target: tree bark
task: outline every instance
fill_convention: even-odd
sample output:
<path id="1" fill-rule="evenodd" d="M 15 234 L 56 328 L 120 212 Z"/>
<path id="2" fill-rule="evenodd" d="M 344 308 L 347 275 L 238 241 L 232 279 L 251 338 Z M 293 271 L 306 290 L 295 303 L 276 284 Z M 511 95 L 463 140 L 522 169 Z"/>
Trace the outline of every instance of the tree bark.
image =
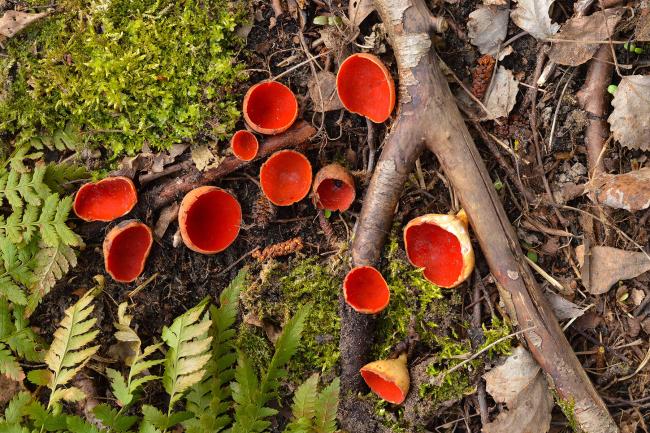
<path id="1" fill-rule="evenodd" d="M 609 433 L 619 431 L 606 407 L 584 371 L 524 260 L 517 238 L 494 189 L 491 179 L 461 116 L 432 49 L 430 36 L 432 17 L 424 0 L 375 0 L 375 5 L 385 26 L 397 60 L 400 84 L 400 104 L 398 118 L 384 144 L 384 149 L 365 199 L 352 247 L 353 264 L 376 264 L 385 241 L 404 180 L 423 145 L 436 154 L 445 173 L 453 186 L 468 217 L 513 323 L 523 329 L 533 328 L 523 334 L 529 349 L 546 374 L 561 399 L 574 402 L 574 416 L 581 429 L 590 433 Z M 342 369 L 344 392 L 357 383 L 346 376 L 356 372 L 349 365 Z M 354 347 L 356 358 L 363 358 L 363 347 Z M 342 330 L 349 326 L 349 316 L 342 315 Z M 341 340 L 343 359 L 348 358 L 345 343 Z"/>

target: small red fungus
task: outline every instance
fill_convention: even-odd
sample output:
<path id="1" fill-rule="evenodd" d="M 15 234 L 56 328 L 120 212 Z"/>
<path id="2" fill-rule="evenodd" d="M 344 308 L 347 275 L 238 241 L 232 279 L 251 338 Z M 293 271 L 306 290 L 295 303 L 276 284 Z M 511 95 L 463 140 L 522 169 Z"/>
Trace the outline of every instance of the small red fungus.
<path id="1" fill-rule="evenodd" d="M 130 178 L 118 176 L 120 177 L 108 177 L 97 182 L 89 183 L 82 186 L 78 191 L 74 199 L 73 210 L 78 217 L 86 221 L 101 221 L 108 222 L 125 215 L 130 212 L 137 202 L 137 194 L 134 185 Z"/>
<path id="2" fill-rule="evenodd" d="M 302 154 L 292 150 L 283 150 L 277 152 L 270 156 L 260 169 L 260 181 L 262 190 L 265 196 L 274 204 L 280 206 L 287 206 L 302 200 L 308 193 L 311 185 L 312 177 L 312 171 L 310 161 Z"/>
<path id="3" fill-rule="evenodd" d="M 212 254 L 225 250 L 237 237 L 240 229 L 242 218 L 241 207 L 237 199 L 223 189 L 212 186 L 204 186 L 195 189 L 186 194 L 181 203 L 178 217 L 178 221 L 182 239 L 186 246 L 197 253 Z"/>
<path id="4" fill-rule="evenodd" d="M 354 309 L 359 313 L 370 314 L 378 313 L 388 306 L 390 298 L 390 292 L 387 284 L 380 272 L 373 267 L 367 266 L 361 266 L 352 269 L 346 276 L 343 283 L 343 289 L 345 301 Z"/>
<path id="5" fill-rule="evenodd" d="M 246 161 L 250 161 L 254 159 L 258 152 L 259 144 L 257 139 L 254 134 L 246 130 L 238 130 L 232 137 L 230 143 L 234 155 L 241 160 Z"/>
<path id="6" fill-rule="evenodd" d="M 288 129 L 298 117 L 298 104 L 295 95 L 288 87 L 277 81 L 265 81 L 254 85 L 247 92 L 244 98 L 243 105 L 243 109 L 244 119 L 251 129 L 262 134 L 274 135 L 282 132 Z"/>
<path id="7" fill-rule="evenodd" d="M 361 368 L 360 372 L 364 380 L 371 390 L 381 398 L 393 404 L 401 404 L 405 399 L 408 393 L 410 385 L 410 380 L 408 371 L 406 354 L 404 353 L 396 359 L 382 360 L 372 362 Z"/>
<path id="8" fill-rule="evenodd" d="M 338 164 L 331 164 L 324 167 L 316 174 L 313 186 L 314 200 L 317 207 L 322 209 L 326 209 L 332 211 L 346 211 L 351 205 L 355 198 L 355 186 L 354 179 L 347 169 Z"/>
<path id="9" fill-rule="evenodd" d="M 143 272 L 146 260 L 150 252 L 153 241 L 151 229 L 146 225 L 136 220 L 127 220 L 120 223 L 108 232 L 104 240 L 103 249 L 105 268 L 108 273 L 115 281 L 128 283 L 134 281 Z"/>
<path id="10" fill-rule="evenodd" d="M 337 89 L 340 100 L 347 110 L 364 116 L 376 123 L 381 123 L 387 120 L 394 108 L 396 99 L 394 82 L 389 70 L 384 65 L 379 58 L 371 54 L 359 53 L 346 58 L 340 66 L 336 80 Z"/>
<path id="11" fill-rule="evenodd" d="M 467 228 L 467 219 L 465 214 L 462 210 L 458 215 L 427 214 L 411 220 L 404 229 L 404 239 L 406 252 L 409 260 L 413 265 L 424 269 L 425 278 L 441 287 L 452 288 L 457 286 L 468 278 L 474 267 L 474 255 Z"/>

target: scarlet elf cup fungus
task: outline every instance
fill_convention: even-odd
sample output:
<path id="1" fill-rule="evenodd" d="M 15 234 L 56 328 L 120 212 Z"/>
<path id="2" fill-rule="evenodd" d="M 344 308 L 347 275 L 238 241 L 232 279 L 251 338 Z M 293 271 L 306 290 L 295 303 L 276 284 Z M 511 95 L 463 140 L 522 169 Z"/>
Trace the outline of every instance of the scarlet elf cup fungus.
<path id="1" fill-rule="evenodd" d="M 237 199 L 223 189 L 212 186 L 204 186 L 195 189 L 186 194 L 181 203 L 179 210 L 178 221 L 182 239 L 185 245 L 193 251 L 205 254 L 213 254 L 225 250 L 238 236 L 241 224 L 242 216 L 241 207 Z"/>
<path id="2" fill-rule="evenodd" d="M 340 66 L 336 80 L 337 92 L 342 103 L 347 110 L 364 116 L 376 123 L 381 123 L 387 120 L 394 108 L 396 99 L 394 81 L 389 71 L 379 58 L 371 54 L 359 53 L 346 58 Z"/>
<path id="3" fill-rule="evenodd" d="M 441 287 L 452 288 L 460 284 L 467 279 L 473 270 L 475 259 L 467 227 L 467 216 L 462 210 L 456 215 L 428 214 L 412 219 L 404 228 L 404 240 L 406 252 L 409 260 L 416 267 L 424 268 L 424 274 L 425 278 Z"/>
<path id="4" fill-rule="evenodd" d="M 86 221 L 101 221 L 108 222 L 125 215 L 130 212 L 137 202 L 137 195 L 134 184 L 128 177 L 108 177 L 97 182 L 88 183 L 82 186 L 78 191 L 75 197 L 73 205 L 73 210 L 78 217 Z"/>
<path id="5" fill-rule="evenodd" d="M 406 353 L 402 353 L 397 359 L 381 360 L 372 362 L 361 368 L 360 372 L 364 380 L 371 390 L 381 398 L 393 404 L 401 404 L 405 399 L 408 393 L 410 385 L 409 373 L 407 367 L 407 360 Z"/>
<path id="6" fill-rule="evenodd" d="M 380 312 L 388 306 L 390 298 L 390 293 L 388 285 L 379 271 L 372 267 L 368 266 L 361 266 L 352 269 L 346 276 L 343 283 L 343 290 L 345 301 L 355 310 L 360 313 L 367 314 L 372 314 Z"/>
<path id="7" fill-rule="evenodd" d="M 288 129 L 295 121 L 298 115 L 298 104 L 294 93 L 286 86 L 276 81 L 265 81 L 253 85 L 247 92 L 243 101 L 243 113 L 245 121 L 251 129 L 262 134 L 272 135 L 280 133 Z"/>
<path id="8" fill-rule="evenodd" d="M 250 161 L 254 159 L 258 152 L 259 148 L 259 144 L 257 139 L 254 134 L 246 130 L 238 130 L 232 137 L 230 143 L 234 155 L 241 160 L 246 161 Z"/>
<path id="9" fill-rule="evenodd" d="M 260 182 L 263 193 L 273 204 L 280 206 L 288 206 L 301 200 L 308 194 L 312 180 L 312 171 L 310 161 L 302 154 L 292 150 L 283 150 L 277 152 L 270 156 L 260 169 Z"/>
<path id="10" fill-rule="evenodd" d="M 339 211 L 343 212 L 349 208 L 355 199 L 355 186 L 354 179 L 350 173 L 345 168 L 338 164 L 330 164 L 320 169 L 316 175 L 313 186 L 314 202 L 318 208 L 334 211 Z"/>
<path id="11" fill-rule="evenodd" d="M 120 282 L 132 282 L 141 274 L 144 269 L 146 260 L 150 252 L 153 241 L 151 229 L 146 225 L 136 220 L 127 220 L 120 223 L 108 232 L 104 240 L 103 246 L 103 250 L 105 269 L 114 280 Z"/>

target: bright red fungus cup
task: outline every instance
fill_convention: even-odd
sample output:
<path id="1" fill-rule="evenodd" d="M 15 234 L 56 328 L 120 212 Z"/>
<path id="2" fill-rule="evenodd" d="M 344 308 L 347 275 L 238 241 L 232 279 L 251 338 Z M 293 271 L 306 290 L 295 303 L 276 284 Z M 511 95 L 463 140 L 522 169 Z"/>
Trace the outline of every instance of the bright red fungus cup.
<path id="1" fill-rule="evenodd" d="M 297 100 L 293 92 L 286 86 L 276 81 L 264 81 L 254 85 L 249 89 L 244 98 L 243 105 L 243 112 L 245 121 L 250 128 L 259 133 L 269 135 L 274 135 L 282 132 L 288 129 L 296 121 L 298 114 L 298 105 Z"/>

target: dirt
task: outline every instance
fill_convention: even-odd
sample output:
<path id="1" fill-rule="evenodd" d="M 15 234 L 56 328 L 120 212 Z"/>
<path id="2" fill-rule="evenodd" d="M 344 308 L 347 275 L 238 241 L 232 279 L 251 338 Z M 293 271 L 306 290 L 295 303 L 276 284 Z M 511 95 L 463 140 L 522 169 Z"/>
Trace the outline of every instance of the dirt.
<path id="1" fill-rule="evenodd" d="M 145 270 L 138 283 L 154 278 L 133 297 L 128 296 L 137 284 L 123 285 L 108 279 L 104 294 L 96 308 L 102 348 L 99 353 L 105 354 L 114 340 L 112 336 L 117 304 L 127 300 L 133 303 L 134 322 L 145 345 L 158 340 L 162 327 L 206 296 L 216 297 L 243 265 L 257 263 L 250 256 L 232 265 L 254 249 L 301 236 L 305 255 L 327 255 L 332 249 L 325 238 L 315 209 L 308 199 L 292 206 L 279 208 L 275 221 L 266 229 L 255 225 L 253 206 L 260 194 L 256 180 L 260 165 L 259 161 L 221 180 L 218 185 L 234 192 L 242 205 L 244 227 L 235 243 L 220 255 L 198 255 L 181 246 L 172 246 L 177 223 L 171 224 L 163 239 L 155 242 Z M 602 394 L 615 417 L 626 417 L 629 407 L 648 407 L 650 372 L 642 370 L 633 382 L 615 383 L 616 378 L 632 372 L 648 350 L 646 328 L 642 327 L 632 338 L 625 317 L 632 316 L 640 324 L 650 316 L 648 306 L 623 295 L 633 288 L 649 296 L 647 275 L 621 284 L 628 291 L 612 290 L 605 295 L 593 296 L 581 293 L 572 252 L 584 234 L 581 213 L 564 209 L 560 213 L 567 223 L 562 225 L 552 208 L 542 206 L 526 208 L 524 199 L 507 180 L 507 176 L 477 135 L 475 139 L 494 181 L 500 180 L 504 185 L 499 192 L 509 217 L 518 229 L 523 248 L 536 255 L 537 264 L 566 286 L 565 296 L 581 306 L 593 305 L 590 313 L 600 319 L 588 326 L 578 326 L 586 314 L 566 333 L 591 376 L 602 389 Z M 521 160 L 518 168 L 524 183 L 538 196 L 546 194 L 540 177 L 545 175 L 554 191 L 569 183 L 580 184 L 587 180 L 584 141 L 585 118 L 574 97 L 585 78 L 585 67 L 572 70 L 570 77 L 561 70 L 554 75 L 538 99 L 540 130 L 546 143 L 558 101 L 562 97 L 555 140 L 550 153 L 544 157 L 543 167 L 537 166 L 529 123 L 530 108 L 521 104 L 527 88 L 521 87 L 515 112 L 500 126 L 493 122 L 483 124 L 493 135 L 518 140 L 516 151 Z M 315 170 L 332 161 L 342 162 L 357 175 L 357 199 L 350 211 L 329 219 L 338 239 L 348 240 L 361 206 L 366 178 L 363 173 L 367 159 L 365 120 L 345 112 L 334 111 L 324 115 L 324 124 L 316 139 L 320 146 L 306 153 Z M 253 25 L 247 39 L 247 55 L 241 54 L 250 71 L 250 83 L 276 76 L 305 59 L 299 40 L 300 20 L 288 13 L 275 19 L 269 2 L 256 1 Z M 91 287 L 93 275 L 104 273 L 101 245 L 104 234 L 117 220 L 85 240 L 86 247 L 79 257 L 79 264 L 45 298 L 32 318 L 43 338 L 50 339 L 66 308 L 76 299 L 70 288 Z M 434 156 L 427 152 L 420 160 L 426 188 L 421 188 L 415 173 L 403 193 L 397 212 L 397 220 L 404 221 L 425 213 L 446 213 L 455 206 L 446 181 Z M 480 53 L 451 29 L 434 40 L 440 57 L 469 88 L 472 73 Z M 620 248 L 635 249 L 634 244 L 620 235 L 621 230 L 642 247 L 648 248 L 648 211 L 634 214 L 616 210 L 610 213 L 613 227 L 608 227 L 606 243 Z M 514 52 L 500 63 L 530 85 L 539 46 L 532 37 L 521 37 L 512 44 Z M 313 112 L 307 93 L 312 71 L 308 65 L 294 70 L 282 79 L 298 94 L 301 117 L 321 127 L 321 114 Z M 647 153 L 617 147 L 603 159 L 606 169 L 624 173 L 648 160 Z M 465 23 L 478 1 L 460 1 L 455 4 L 445 4 L 440 11 L 455 22 L 459 30 L 466 33 Z M 305 13 L 308 18 L 303 33 L 308 45 L 319 37 L 319 26 L 311 24 L 315 16 L 326 14 L 329 3 L 309 2 Z M 469 396 L 466 405 L 458 402 L 437 413 L 434 424 L 441 425 L 474 411 L 475 397 Z M 570 231 L 576 236 L 569 240 L 520 227 L 521 221 L 531 218 L 546 227 Z M 471 291 L 461 287 L 464 307 L 455 313 L 468 321 Z M 570 206 L 589 209 L 588 198 L 578 196 L 567 202 Z M 496 288 L 491 284 L 487 289 L 488 301 L 499 311 Z M 489 272 L 479 250 L 477 254 L 477 269 L 482 277 Z M 155 401 L 161 390 L 155 385 L 147 391 L 147 400 Z M 467 420 L 473 431 L 480 429 L 480 420 L 474 418 Z M 377 139 L 380 143 L 387 129 L 382 125 L 376 128 Z M 152 226 L 156 215 L 137 215 Z M 332 10 L 347 11 L 347 4 L 330 5 Z M 280 68 L 278 63 L 296 55 L 296 60 Z M 520 32 L 511 21 L 508 36 Z M 392 55 L 382 55 L 394 70 Z M 554 413 L 559 423 L 567 423 L 559 413 Z M 361 30 L 367 34 L 371 24 L 365 23 Z M 571 10 L 571 1 L 566 1 L 562 9 Z M 334 58 L 326 61 L 334 73 Z M 566 79 L 572 80 L 561 97 Z M 240 90 L 242 94 L 250 84 L 245 82 Z M 596 355 L 602 346 L 604 355 Z M 164 179 L 146 186 L 151 188 Z M 489 311 L 482 317 L 489 321 Z M 512 165 L 513 159 L 504 153 Z"/>

